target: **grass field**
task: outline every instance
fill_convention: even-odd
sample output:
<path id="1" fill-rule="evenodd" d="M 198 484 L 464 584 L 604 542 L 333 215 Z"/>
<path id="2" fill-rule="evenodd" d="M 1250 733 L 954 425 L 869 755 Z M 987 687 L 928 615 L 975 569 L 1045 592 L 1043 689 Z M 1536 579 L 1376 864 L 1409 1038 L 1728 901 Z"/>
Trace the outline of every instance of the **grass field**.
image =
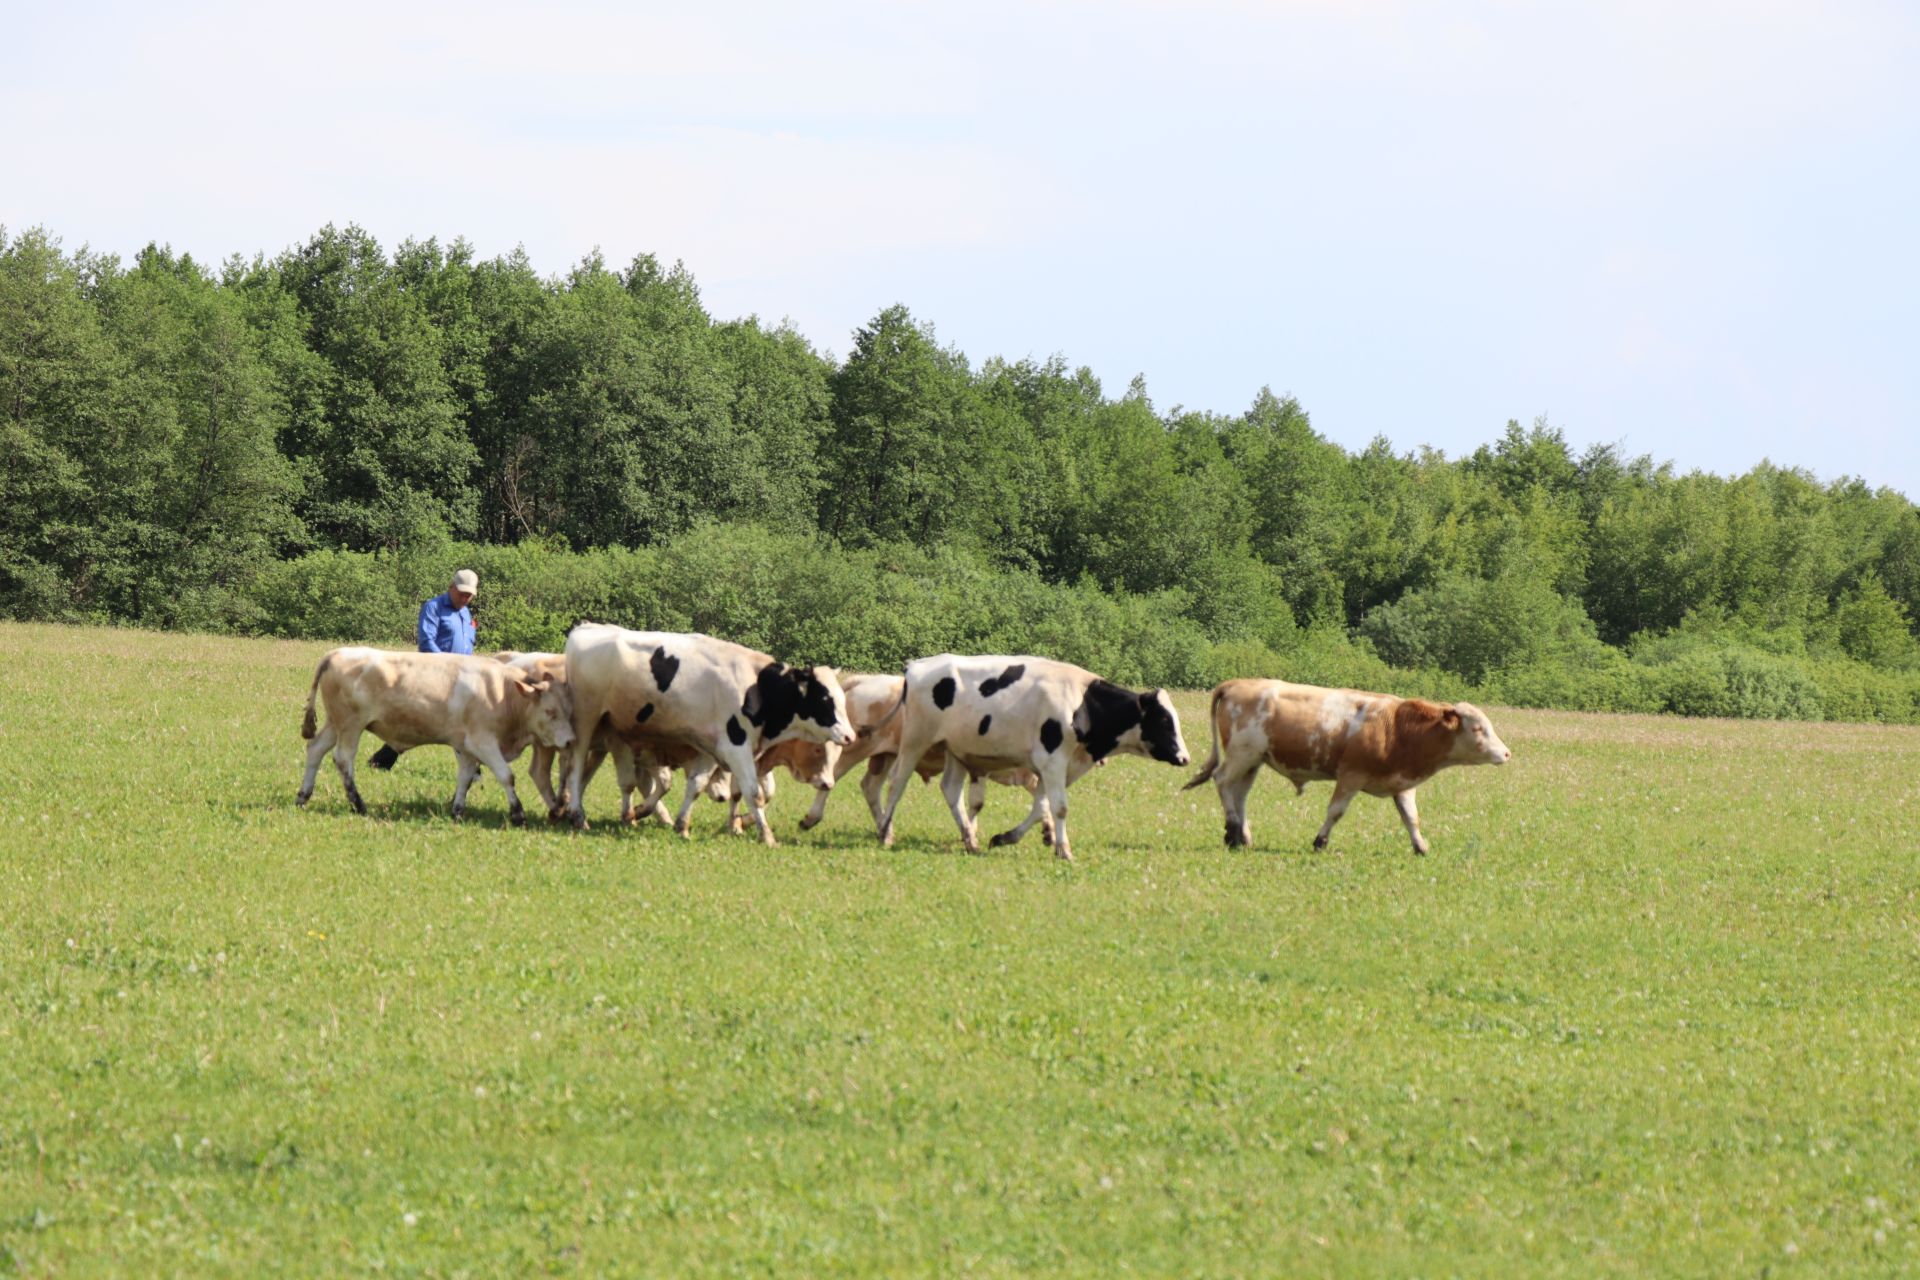
<path id="1" fill-rule="evenodd" d="M 1308 852 L 1328 788 L 1300 797 L 1271 775 L 1253 791 L 1254 851 L 1226 852 L 1211 789 L 1180 795 L 1181 772 L 1129 758 L 1089 776 L 1073 795 L 1074 867 L 1057 866 L 1038 843 L 965 858 L 934 787 L 915 789 L 895 851 L 878 849 L 851 787 L 814 834 L 795 829 L 808 797 L 787 785 L 772 806 L 781 849 L 718 835 L 720 808 L 703 802 L 693 842 L 659 829 L 507 829 L 500 789 L 483 782 L 465 823 L 446 819 L 453 760 L 435 749 L 361 780 L 373 817 L 352 816 L 329 766 L 308 811 L 292 807 L 302 757 L 296 724 L 320 646 L 4 625 L 10 662 L 0 704 L 0 1265 L 26 1275 L 362 1273 L 1411 1275 L 1890 1274 L 1920 1270 L 1920 730 L 1494 712 L 1514 765 L 1444 774 L 1420 794 L 1431 858 L 1412 858 L 1390 804 L 1358 800 L 1327 855 Z M 1183 723 L 1196 758 L 1205 756 L 1200 694 L 1183 697 Z M 996 789 L 989 831 L 1019 815 L 1025 796 Z"/>

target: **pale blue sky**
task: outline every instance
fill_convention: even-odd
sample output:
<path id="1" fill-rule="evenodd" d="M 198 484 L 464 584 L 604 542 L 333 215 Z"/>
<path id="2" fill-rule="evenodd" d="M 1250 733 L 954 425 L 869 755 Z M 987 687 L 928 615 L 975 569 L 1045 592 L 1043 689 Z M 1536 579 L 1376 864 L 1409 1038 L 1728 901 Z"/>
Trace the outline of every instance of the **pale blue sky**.
<path id="1" fill-rule="evenodd" d="M 1459 453 L 1544 413 L 1578 445 L 1602 441 L 1724 473 L 1772 459 L 1920 493 L 1920 7 L 1908 4 L 1369 2 L 690 5 L 42 5 L 0 0 L 0 223 L 130 255 L 151 238 L 203 256 L 280 251 L 329 221 L 358 221 L 384 241 L 463 234 L 487 257 L 523 244 L 540 270 L 558 274 L 597 244 L 616 263 L 642 250 L 688 263 L 716 316 L 788 317 L 820 347 L 844 353 L 854 327 L 899 300 L 974 358 L 1061 355 L 1094 368 L 1114 394 L 1143 371 L 1156 404 L 1239 412 L 1263 384 L 1300 397 L 1320 431 L 1354 448 L 1376 434 Z"/>

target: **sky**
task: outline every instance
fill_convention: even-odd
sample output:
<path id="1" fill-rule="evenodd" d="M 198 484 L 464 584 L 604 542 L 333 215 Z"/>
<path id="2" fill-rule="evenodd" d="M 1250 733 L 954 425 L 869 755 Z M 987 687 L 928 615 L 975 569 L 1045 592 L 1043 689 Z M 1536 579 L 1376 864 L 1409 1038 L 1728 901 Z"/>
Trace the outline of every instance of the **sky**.
<path id="1" fill-rule="evenodd" d="M 1578 448 L 1605 442 L 1691 468 L 1736 474 L 1764 459 L 1920 495 L 1920 75 L 1920 5 L 1623 0 L 1595 3 L 1159 0 L 998 4 L 617 4 L 45 5 L 0 1 L 0 224 L 127 256 L 156 241 L 205 259 L 283 251 L 328 223 L 359 223 L 390 247 L 409 237 L 466 238 L 483 258 L 524 248 L 540 272 L 559 275 L 596 247 L 615 265 L 643 252 L 687 264 L 714 316 L 788 320 L 823 350 L 845 354 L 855 328 L 898 301 L 973 359 L 1059 356 L 1092 368 L 1112 395 L 1141 373 L 1156 407 L 1242 412 L 1263 385 L 1298 398 L 1322 433 L 1353 449 L 1377 435 L 1458 455 L 1543 415 Z"/>

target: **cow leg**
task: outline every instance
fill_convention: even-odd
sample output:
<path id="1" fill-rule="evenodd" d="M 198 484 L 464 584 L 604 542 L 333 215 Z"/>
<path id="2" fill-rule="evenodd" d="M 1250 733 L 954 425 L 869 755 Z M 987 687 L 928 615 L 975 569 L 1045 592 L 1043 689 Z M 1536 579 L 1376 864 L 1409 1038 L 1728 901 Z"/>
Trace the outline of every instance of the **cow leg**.
<path id="1" fill-rule="evenodd" d="M 355 763 L 361 730 L 355 728 L 337 735 L 332 754 L 337 769 L 341 776 L 348 800 L 355 812 L 363 815 L 368 812 L 355 784 Z"/>
<path id="2" fill-rule="evenodd" d="M 1223 770 L 1215 774 L 1215 781 L 1225 821 L 1225 843 L 1228 848 L 1245 847 L 1251 844 L 1250 828 L 1246 810 L 1247 801 L 1251 788 L 1258 776 L 1260 762 L 1256 760 L 1236 776 Z"/>
<path id="3" fill-rule="evenodd" d="M 330 720 L 307 745 L 305 771 L 296 799 L 297 805 L 303 806 L 310 800 L 317 778 L 317 774 L 322 761 L 334 745 L 338 735 Z"/>
<path id="4" fill-rule="evenodd" d="M 638 817 L 632 799 L 632 793 L 639 783 L 636 761 L 631 748 L 620 742 L 616 741 L 605 755 L 610 754 L 615 763 L 617 785 L 620 793 L 620 821 L 626 825 L 636 824 Z"/>
<path id="5" fill-rule="evenodd" d="M 995 847 L 1010 846 L 1019 843 L 1036 823 L 1044 823 L 1044 837 L 1051 847 L 1055 837 L 1055 828 L 1049 813 L 1044 783 L 1036 782 L 1032 794 L 1032 803 L 1026 816 L 1015 827 L 994 836 L 989 843 Z"/>
<path id="6" fill-rule="evenodd" d="M 737 780 L 731 780 L 731 774 L 728 790 L 728 807 L 726 823 L 724 829 L 725 833 L 737 835 L 745 832 L 745 819 L 739 812 L 739 807 L 743 798 L 741 789 Z"/>
<path id="7" fill-rule="evenodd" d="M 489 739 L 474 740 L 469 739 L 469 752 L 491 771 L 505 791 L 509 800 L 509 823 L 519 827 L 525 823 L 524 809 L 515 789 L 512 772 L 497 743 Z"/>
<path id="8" fill-rule="evenodd" d="M 799 828 L 803 831 L 810 830 L 823 820 L 827 801 L 831 793 L 831 786 L 816 784 L 816 794 L 808 811 L 799 822 Z"/>
<path id="9" fill-rule="evenodd" d="M 869 759 L 867 770 L 860 783 L 861 791 L 870 811 L 871 818 L 877 831 L 882 826 L 885 788 L 889 775 L 890 768 L 894 756 L 877 755 Z"/>
<path id="10" fill-rule="evenodd" d="M 584 769 L 580 771 L 580 808 L 584 816 L 584 793 L 608 756 L 608 751 L 591 747 L 586 753 L 587 757 Z M 573 761 L 581 752 L 578 743 L 567 755 L 567 784 L 560 794 L 568 813 L 573 808 L 574 794 L 571 790 L 573 770 Z"/>
<path id="11" fill-rule="evenodd" d="M 1428 843 L 1423 837 L 1419 828 L 1419 819 L 1414 790 L 1410 788 L 1394 795 L 1394 802 L 1410 838 L 1416 855 L 1425 855 L 1430 851 Z"/>
<path id="12" fill-rule="evenodd" d="M 553 749 L 536 742 L 532 744 L 529 777 L 546 808 L 549 820 L 557 820 L 560 815 L 560 806 L 552 787 L 552 771 L 556 756 L 560 754 Z"/>
<path id="13" fill-rule="evenodd" d="M 719 746 L 721 762 L 733 776 L 734 794 L 745 803 L 761 836 L 762 843 L 770 848 L 778 845 L 767 818 L 764 807 L 768 789 L 763 784 L 753 755 L 743 747 L 735 747 L 730 742 Z"/>
<path id="14" fill-rule="evenodd" d="M 584 807 L 584 795 L 589 774 L 589 758 L 594 754 L 588 749 L 598 725 L 594 724 L 582 725 L 577 715 L 574 726 L 576 747 L 570 757 L 565 790 L 572 823 L 576 830 L 589 829 Z"/>
<path id="15" fill-rule="evenodd" d="M 638 812 L 650 814 L 664 827 L 673 827 L 674 821 L 662 802 L 672 785 L 672 769 L 656 765 L 647 771 L 642 799 L 638 807 Z"/>
<path id="16" fill-rule="evenodd" d="M 687 787 L 683 802 L 675 818 L 673 825 L 675 831 L 684 837 L 691 838 L 691 811 L 714 772 L 720 765 L 718 761 L 710 757 L 703 756 L 687 766 Z"/>
<path id="17" fill-rule="evenodd" d="M 456 750 L 457 770 L 457 785 L 451 808 L 451 816 L 457 820 L 464 817 L 468 792 L 471 785 L 479 775 L 481 765 L 473 756 L 464 751 Z"/>
<path id="18" fill-rule="evenodd" d="M 986 777 L 982 775 L 974 775 L 969 778 L 967 797 L 968 812 L 970 824 L 977 830 L 980 816 L 986 802 Z"/>
<path id="19" fill-rule="evenodd" d="M 961 834 L 965 851 L 976 855 L 979 851 L 977 835 L 966 805 L 966 792 L 969 781 L 966 769 L 957 756 L 949 753 L 941 781 L 942 791 Z"/>
<path id="20" fill-rule="evenodd" d="M 1046 815 L 1051 818 L 1053 829 L 1053 847 L 1056 857 L 1067 862 L 1072 862 L 1067 827 L 1067 765 L 1060 753 L 1049 753 L 1037 771 L 1045 788 Z"/>
<path id="21" fill-rule="evenodd" d="M 878 824 L 882 847 L 891 847 L 894 839 L 893 820 L 900 802 L 921 758 L 934 743 L 930 738 L 908 739 L 903 729 L 901 749 L 895 757 L 890 773 L 886 805 Z"/>
<path id="22" fill-rule="evenodd" d="M 1357 791 L 1356 787 L 1344 781 L 1336 781 L 1334 793 L 1330 801 L 1324 822 L 1313 842 L 1313 849 L 1322 851 L 1327 847 L 1332 829 L 1339 820 L 1343 816 Z"/>

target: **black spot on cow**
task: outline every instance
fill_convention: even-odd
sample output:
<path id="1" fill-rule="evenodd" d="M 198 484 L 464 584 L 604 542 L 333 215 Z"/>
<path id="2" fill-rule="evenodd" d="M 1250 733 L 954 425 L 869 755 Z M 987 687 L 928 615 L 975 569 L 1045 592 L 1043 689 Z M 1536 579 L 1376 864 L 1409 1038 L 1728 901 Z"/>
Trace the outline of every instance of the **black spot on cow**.
<path id="1" fill-rule="evenodd" d="M 991 725 L 992 717 L 990 714 L 983 717 L 980 723 L 978 731 L 979 735 L 984 736 L 988 733 Z"/>
<path id="2" fill-rule="evenodd" d="M 932 698 L 937 708 L 944 710 L 950 707 L 954 701 L 957 689 L 956 682 L 951 676 L 940 678 L 932 687 Z"/>
<path id="3" fill-rule="evenodd" d="M 649 702 L 642 707 L 636 716 L 636 723 L 643 723 L 649 719 L 653 714 L 655 710 L 655 705 Z"/>
<path id="4" fill-rule="evenodd" d="M 728 740 L 736 747 L 745 745 L 747 741 L 747 733 L 737 717 L 729 716 L 726 729 Z"/>
<path id="5" fill-rule="evenodd" d="M 657 688 L 664 693 L 670 688 L 680 666 L 680 659 L 667 654 L 665 648 L 661 646 L 656 648 L 649 661 L 650 670 Z"/>
<path id="6" fill-rule="evenodd" d="M 982 696 L 989 697 L 1021 680 L 1025 671 L 1024 664 L 1011 664 L 1003 670 L 999 676 L 990 678 L 981 685 Z"/>
<path id="7" fill-rule="evenodd" d="M 1063 742 L 1064 736 L 1062 727 L 1059 721 L 1053 718 L 1048 718 L 1043 723 L 1040 730 L 1040 738 L 1043 748 L 1050 753 L 1057 751 Z"/>
<path id="8" fill-rule="evenodd" d="M 383 771 L 391 770 L 398 759 L 401 753 L 389 744 L 384 744 L 369 759 L 370 766 Z"/>
<path id="9" fill-rule="evenodd" d="M 1088 688 L 1081 704 L 1074 714 L 1073 725 L 1076 737 L 1095 761 L 1103 759 L 1116 749 L 1120 738 L 1142 723 L 1142 710 L 1140 696 L 1107 680 L 1095 680 Z"/>
<path id="10" fill-rule="evenodd" d="M 777 738 L 797 717 L 831 730 L 836 718 L 835 706 L 829 687 L 810 670 L 789 667 L 774 661 L 759 670 L 753 687 L 748 690 L 742 703 L 742 713 L 748 721 L 761 729 L 766 740 Z"/>

